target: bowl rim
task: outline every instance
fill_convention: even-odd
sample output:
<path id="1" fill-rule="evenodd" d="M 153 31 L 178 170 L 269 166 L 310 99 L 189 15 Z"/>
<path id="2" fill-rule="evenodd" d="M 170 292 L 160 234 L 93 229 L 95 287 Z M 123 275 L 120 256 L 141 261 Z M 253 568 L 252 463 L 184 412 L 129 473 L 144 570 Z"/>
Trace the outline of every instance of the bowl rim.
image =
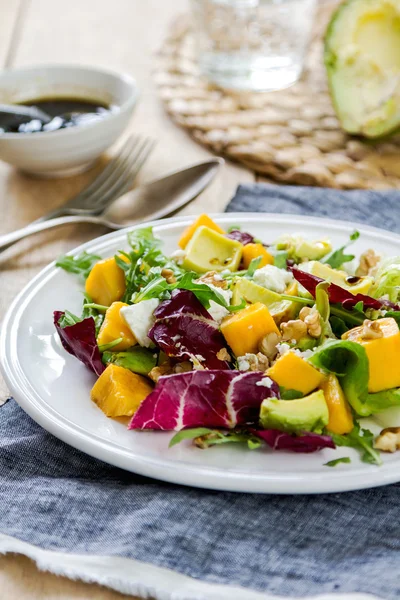
<path id="1" fill-rule="evenodd" d="M 74 70 L 87 71 L 113 77 L 127 84 L 130 89 L 130 95 L 128 99 L 119 106 L 119 110 L 115 112 L 111 112 L 102 119 L 92 123 L 84 124 L 78 127 L 74 127 L 50 131 L 35 132 L 35 139 L 52 138 L 58 136 L 75 135 L 102 125 L 102 124 L 132 111 L 137 102 L 139 95 L 139 91 L 136 79 L 128 73 L 119 71 L 112 69 L 86 65 L 75 63 L 44 63 L 34 65 L 5 69 L 0 71 L 0 86 L 4 76 L 20 73 L 29 75 L 29 73 L 41 70 L 61 70 L 70 71 Z M 6 140 L 32 140 L 31 136 L 27 136 L 17 132 L 0 133 L 0 142 Z"/>

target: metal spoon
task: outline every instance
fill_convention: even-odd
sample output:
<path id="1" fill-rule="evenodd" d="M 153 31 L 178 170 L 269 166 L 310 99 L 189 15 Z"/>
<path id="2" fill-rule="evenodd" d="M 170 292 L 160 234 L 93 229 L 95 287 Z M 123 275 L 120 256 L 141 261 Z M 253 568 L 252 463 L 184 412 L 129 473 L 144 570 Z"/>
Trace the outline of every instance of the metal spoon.
<path id="1" fill-rule="evenodd" d="M 34 106 L 14 105 L 4 104 L 0 104 L 0 113 L 2 113 L 12 117 L 13 116 L 19 118 L 36 119 L 40 120 L 43 124 L 49 123 L 52 119 L 52 117 L 42 110 Z"/>
<path id="2" fill-rule="evenodd" d="M 29 225 L 16 231 L 0 236 L 0 251 L 33 234 L 63 225 L 78 223 L 92 223 L 104 226 L 112 230 L 116 230 L 143 222 L 161 218 L 172 214 L 196 198 L 214 178 L 219 168 L 225 161 L 221 158 L 213 158 L 205 162 L 200 163 L 168 175 L 162 178 L 143 185 L 125 194 L 108 206 L 106 210 L 99 216 L 67 216 Z"/>

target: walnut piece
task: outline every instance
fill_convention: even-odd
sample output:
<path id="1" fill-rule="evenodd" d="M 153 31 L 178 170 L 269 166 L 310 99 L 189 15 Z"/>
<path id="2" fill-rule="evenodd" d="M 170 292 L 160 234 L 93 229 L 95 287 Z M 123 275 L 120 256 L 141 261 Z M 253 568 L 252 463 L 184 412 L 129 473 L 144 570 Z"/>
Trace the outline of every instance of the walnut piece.
<path id="1" fill-rule="evenodd" d="M 360 335 L 361 339 L 366 340 L 378 339 L 383 337 L 383 333 L 380 328 L 378 320 L 372 321 L 365 319 L 364 321 L 362 330 Z"/>
<path id="2" fill-rule="evenodd" d="M 269 366 L 269 362 L 267 357 L 260 352 L 256 354 L 250 353 L 246 353 L 244 356 L 238 357 L 239 370 L 244 372 L 249 371 L 266 371 Z"/>
<path id="3" fill-rule="evenodd" d="M 320 337 L 322 331 L 321 320 L 320 315 L 315 306 L 311 308 L 309 307 L 303 307 L 299 314 L 300 319 L 304 322 L 307 328 L 307 332 L 310 337 L 316 338 Z"/>
<path id="4" fill-rule="evenodd" d="M 200 277 L 198 280 L 199 281 L 206 284 L 210 284 L 216 287 L 224 289 L 227 289 L 228 285 L 227 281 L 224 279 L 222 277 L 218 272 L 214 271 L 209 271 Z"/>
<path id="5" fill-rule="evenodd" d="M 363 253 L 360 257 L 359 265 L 357 269 L 355 274 L 359 277 L 366 276 L 370 275 L 374 270 L 380 260 L 380 256 L 376 254 L 373 249 L 369 249 Z"/>
<path id="6" fill-rule="evenodd" d="M 167 282 L 167 283 L 172 284 L 177 282 L 175 281 L 177 281 L 173 271 L 171 269 L 167 268 L 163 268 L 161 272 L 161 276 L 165 278 Z"/>
<path id="7" fill-rule="evenodd" d="M 400 427 L 391 427 L 382 430 L 380 434 L 376 439 L 374 445 L 375 448 L 384 452 L 392 453 L 400 449 Z"/>
<path id="8" fill-rule="evenodd" d="M 161 376 L 187 372 L 193 370 L 193 364 L 189 361 L 184 361 L 173 365 L 170 361 L 166 361 L 160 365 L 155 367 L 150 371 L 148 375 L 156 384 Z"/>
<path id="9" fill-rule="evenodd" d="M 230 361 L 231 359 L 230 355 L 227 350 L 226 348 L 220 348 L 222 349 L 218 351 L 216 355 L 219 360 L 224 361 Z"/>
<path id="10" fill-rule="evenodd" d="M 307 326 L 305 322 L 301 320 L 289 320 L 289 321 L 281 323 L 280 327 L 282 334 L 282 341 L 292 341 L 298 342 L 307 335 Z"/>
<path id="11" fill-rule="evenodd" d="M 259 351 L 264 355 L 271 361 L 275 358 L 278 352 L 277 347 L 278 343 L 281 341 L 281 337 L 275 332 L 271 332 L 264 337 L 261 341 L 259 345 Z"/>

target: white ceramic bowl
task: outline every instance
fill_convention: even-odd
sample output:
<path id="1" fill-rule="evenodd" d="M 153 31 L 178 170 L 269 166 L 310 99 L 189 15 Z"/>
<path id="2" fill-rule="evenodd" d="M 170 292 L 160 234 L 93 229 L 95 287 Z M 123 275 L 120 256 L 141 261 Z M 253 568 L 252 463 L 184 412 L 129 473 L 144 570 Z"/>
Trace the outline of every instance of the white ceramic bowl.
<path id="1" fill-rule="evenodd" d="M 113 144 L 127 126 L 137 99 L 137 86 L 135 80 L 127 75 L 103 69 L 70 65 L 43 65 L 0 72 L 0 103 L 25 102 L 43 97 L 70 97 L 93 100 L 119 107 L 118 111 L 112 112 L 101 120 L 85 125 L 53 131 L 28 134 L 16 133 L 0 134 L 0 159 L 24 171 L 43 176 L 62 176 L 75 173 L 85 169 L 108 148 Z"/>

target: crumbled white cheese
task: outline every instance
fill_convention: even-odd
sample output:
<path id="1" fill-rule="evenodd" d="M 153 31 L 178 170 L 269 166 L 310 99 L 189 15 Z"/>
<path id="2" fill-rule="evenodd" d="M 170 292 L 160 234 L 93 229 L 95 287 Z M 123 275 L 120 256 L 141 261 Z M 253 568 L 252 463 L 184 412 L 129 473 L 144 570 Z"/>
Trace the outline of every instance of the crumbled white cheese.
<path id="1" fill-rule="evenodd" d="M 239 356 L 237 360 L 238 362 L 238 370 L 241 371 L 248 371 L 250 368 L 250 364 L 244 355 L 240 357 Z"/>
<path id="2" fill-rule="evenodd" d="M 276 348 L 278 352 L 281 356 L 285 354 L 291 350 L 291 348 L 289 344 L 282 342 L 284 343 L 281 343 L 277 344 Z"/>
<path id="3" fill-rule="evenodd" d="M 212 318 L 219 323 L 221 322 L 223 318 L 227 316 L 229 312 L 225 307 L 210 299 L 210 305 L 208 309 L 207 309 Z M 215 286 L 210 283 L 205 284 L 212 290 L 219 293 L 224 299 L 227 305 L 229 305 L 232 297 L 232 291 Z"/>
<path id="4" fill-rule="evenodd" d="M 304 359 L 306 359 L 310 357 L 314 354 L 314 349 L 308 349 L 303 351 L 297 348 L 291 348 L 289 344 L 282 342 L 284 343 L 281 343 L 277 344 L 277 349 L 280 356 L 281 356 L 289 352 L 292 352 Z"/>
<path id="5" fill-rule="evenodd" d="M 283 269 L 278 268 L 272 265 L 268 265 L 256 270 L 253 277 L 255 283 L 277 293 L 284 293 L 288 284 L 292 283 L 293 279 L 293 274 Z"/>
<path id="6" fill-rule="evenodd" d="M 148 333 L 154 323 L 153 313 L 159 304 L 159 299 L 150 299 L 128 306 L 121 308 L 120 313 L 140 345 L 144 347 L 149 347 L 152 343 L 148 336 Z"/>
<path id="7" fill-rule="evenodd" d="M 267 377 L 263 377 L 263 379 L 257 382 L 256 383 L 257 386 L 262 386 L 270 389 L 273 385 L 274 383 L 271 378 Z"/>
<path id="8" fill-rule="evenodd" d="M 196 354 L 195 357 L 199 362 L 204 362 L 205 360 L 205 359 L 202 355 L 198 354 Z"/>
<path id="9" fill-rule="evenodd" d="M 172 254 L 171 254 L 170 258 L 172 258 L 178 265 L 182 265 L 184 260 L 186 256 L 186 251 L 182 249 L 178 249 Z"/>

